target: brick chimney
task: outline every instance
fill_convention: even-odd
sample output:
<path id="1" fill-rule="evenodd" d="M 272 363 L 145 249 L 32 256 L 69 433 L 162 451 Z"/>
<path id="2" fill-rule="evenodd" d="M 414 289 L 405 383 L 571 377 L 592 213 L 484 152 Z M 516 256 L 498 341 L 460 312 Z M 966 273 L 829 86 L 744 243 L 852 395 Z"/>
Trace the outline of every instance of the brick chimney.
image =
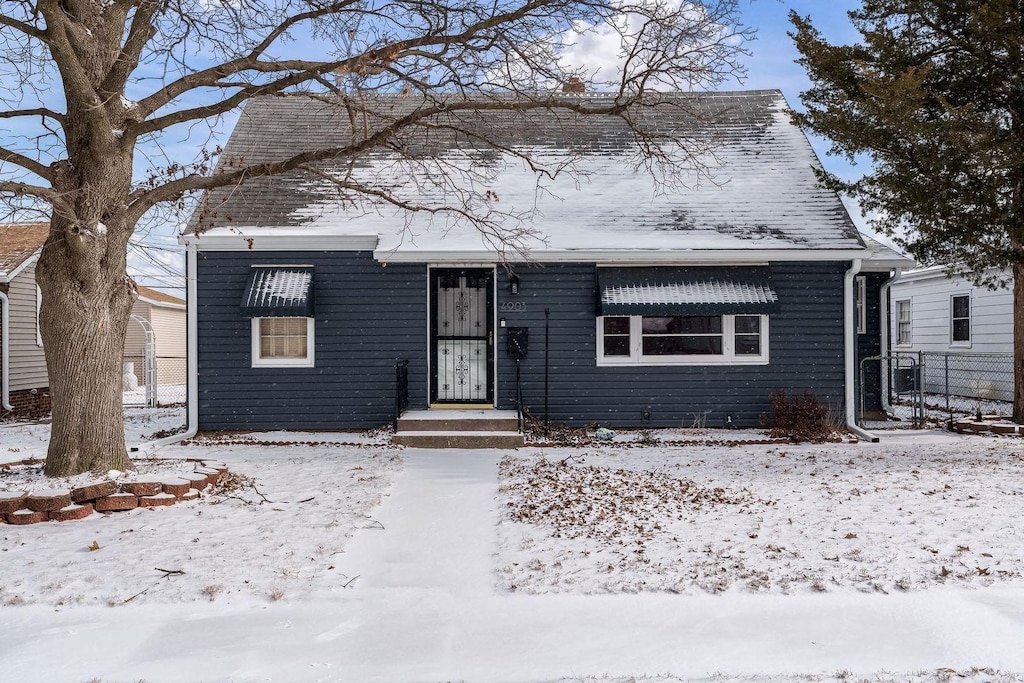
<path id="1" fill-rule="evenodd" d="M 567 82 L 563 84 L 562 89 L 563 94 L 583 94 L 585 91 L 585 84 L 578 76 L 571 76 Z"/>

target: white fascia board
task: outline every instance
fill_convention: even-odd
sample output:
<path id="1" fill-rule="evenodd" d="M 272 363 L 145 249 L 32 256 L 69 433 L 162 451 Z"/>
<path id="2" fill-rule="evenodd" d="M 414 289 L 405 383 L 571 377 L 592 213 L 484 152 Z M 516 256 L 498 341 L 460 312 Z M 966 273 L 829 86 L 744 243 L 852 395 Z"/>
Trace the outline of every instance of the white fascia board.
<path id="1" fill-rule="evenodd" d="M 186 306 L 184 303 L 180 304 L 162 301 L 158 301 L 144 296 L 139 296 L 138 300 L 156 307 L 178 310 L 186 310 Z"/>
<path id="2" fill-rule="evenodd" d="M 364 251 L 376 249 L 379 239 L 378 234 L 350 235 L 334 235 L 326 234 L 308 235 L 284 234 L 247 234 L 243 232 L 227 234 L 186 234 L 179 237 L 178 242 L 187 247 L 192 247 L 200 251 Z"/>
<path id="3" fill-rule="evenodd" d="M 862 263 L 862 267 L 860 272 L 889 272 L 898 269 L 905 269 L 912 268 L 916 263 L 912 259 L 898 258 L 889 258 L 885 259 L 875 259 L 877 260 L 864 259 Z"/>
<path id="4" fill-rule="evenodd" d="M 917 282 L 933 280 L 947 280 L 951 271 L 951 267 L 946 265 L 940 265 L 916 269 L 904 272 L 899 280 L 899 284 L 911 282 Z M 991 268 L 987 271 L 994 276 L 1000 269 Z M 961 273 L 956 276 L 969 280 L 969 276 Z"/>
<path id="5" fill-rule="evenodd" d="M 10 272 L 0 272 L 0 283 L 6 284 L 12 282 L 14 278 L 37 260 L 41 253 L 41 247 Z"/>
<path id="6" fill-rule="evenodd" d="M 702 264 L 714 264 L 759 265 L 769 262 L 802 262 L 847 261 L 864 257 L 865 250 L 808 250 L 671 250 L 625 251 L 595 250 L 532 252 L 525 257 L 509 254 L 510 258 L 502 259 L 500 255 L 493 252 L 439 251 L 402 251 L 378 250 L 374 252 L 374 259 L 384 263 L 423 263 L 442 264 L 472 262 L 477 263 L 524 262 L 549 263 L 566 262 L 570 263 L 589 262 L 600 264 L 666 265 L 675 264 L 697 265 Z"/>

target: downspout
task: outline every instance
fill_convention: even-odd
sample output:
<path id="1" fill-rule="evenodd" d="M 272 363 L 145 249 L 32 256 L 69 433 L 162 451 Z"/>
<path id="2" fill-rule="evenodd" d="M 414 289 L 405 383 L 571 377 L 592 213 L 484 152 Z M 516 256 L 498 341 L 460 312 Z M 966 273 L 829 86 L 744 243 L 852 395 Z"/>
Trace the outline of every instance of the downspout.
<path id="1" fill-rule="evenodd" d="M 188 243 L 186 250 L 186 311 L 187 333 L 186 358 L 187 366 L 187 426 L 184 432 L 140 444 L 130 449 L 131 452 L 151 452 L 157 449 L 194 437 L 198 430 L 198 401 L 197 308 L 197 251 L 194 244 Z"/>
<path id="2" fill-rule="evenodd" d="M 0 289 L 0 336 L 2 336 L 2 343 L 0 343 L 0 406 L 3 410 L 13 412 L 14 408 L 10 402 L 9 379 L 9 324 L 10 310 L 9 299 L 6 293 Z"/>
<path id="3" fill-rule="evenodd" d="M 855 389 L 856 367 L 856 337 L 854 295 L 854 278 L 861 271 L 862 259 L 854 259 L 844 278 L 844 319 L 845 363 L 845 400 L 846 426 L 849 431 L 861 438 L 871 442 L 879 442 L 879 437 L 863 429 L 856 424 L 856 393 Z"/>
<path id="4" fill-rule="evenodd" d="M 893 275 L 882 284 L 880 292 L 880 355 L 887 358 L 890 354 L 890 328 L 892 312 L 888 309 L 889 291 L 892 284 L 899 280 L 903 272 L 901 268 L 896 268 Z M 880 380 L 881 402 L 882 408 L 888 413 L 892 407 L 888 402 L 889 394 L 889 373 L 880 366 Z"/>

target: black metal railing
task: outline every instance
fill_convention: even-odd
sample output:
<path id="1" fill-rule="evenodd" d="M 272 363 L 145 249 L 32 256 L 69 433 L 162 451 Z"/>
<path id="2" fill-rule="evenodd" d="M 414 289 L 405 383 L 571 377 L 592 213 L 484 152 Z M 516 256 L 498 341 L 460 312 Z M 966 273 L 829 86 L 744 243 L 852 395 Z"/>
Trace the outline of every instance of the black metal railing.
<path id="1" fill-rule="evenodd" d="M 516 400 L 515 400 L 517 412 L 517 425 L 520 433 L 525 433 L 525 418 L 523 406 L 523 399 L 520 368 L 520 363 L 518 360 L 516 363 Z"/>
<path id="2" fill-rule="evenodd" d="M 396 361 L 395 370 L 395 401 L 393 427 L 397 431 L 399 418 L 409 404 L 408 373 L 409 360 L 404 359 Z"/>

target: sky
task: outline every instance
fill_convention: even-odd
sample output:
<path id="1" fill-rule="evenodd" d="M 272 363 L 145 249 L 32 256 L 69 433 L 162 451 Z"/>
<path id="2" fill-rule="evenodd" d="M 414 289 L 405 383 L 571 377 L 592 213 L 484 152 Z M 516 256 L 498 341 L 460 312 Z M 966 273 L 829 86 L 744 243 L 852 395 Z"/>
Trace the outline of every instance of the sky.
<path id="1" fill-rule="evenodd" d="M 852 42 L 858 38 L 847 17 L 847 12 L 860 4 L 852 0 L 739 0 L 743 23 L 756 30 L 756 39 L 749 43 L 750 56 L 746 59 L 747 77 L 740 81 L 726 85 L 724 89 L 780 89 L 792 107 L 800 109 L 800 93 L 809 87 L 810 83 L 801 67 L 795 63 L 797 52 L 787 32 L 790 28 L 787 15 L 791 10 L 808 17 L 830 42 Z M 177 244 L 176 237 L 180 226 L 167 224 L 148 232 L 136 234 L 135 242 L 146 249 L 135 248 L 130 255 L 130 271 L 141 283 L 181 295 L 183 291 L 183 252 Z M 859 171 L 842 158 L 827 156 L 828 143 L 820 139 L 812 139 L 812 144 L 826 169 L 847 178 L 856 177 Z M 180 139 L 165 145 L 164 154 L 181 162 L 191 160 L 205 142 L 185 133 Z M 223 118 L 216 126 L 216 141 L 223 144 L 237 119 L 237 112 Z M 855 204 L 847 202 L 848 209 L 860 228 L 870 233 L 869 225 Z M 607 54 L 588 59 L 585 53 L 576 52 L 582 63 L 606 61 Z M 161 158 L 152 161 L 161 166 Z M 0 141 L 5 137 L 0 130 Z"/>

